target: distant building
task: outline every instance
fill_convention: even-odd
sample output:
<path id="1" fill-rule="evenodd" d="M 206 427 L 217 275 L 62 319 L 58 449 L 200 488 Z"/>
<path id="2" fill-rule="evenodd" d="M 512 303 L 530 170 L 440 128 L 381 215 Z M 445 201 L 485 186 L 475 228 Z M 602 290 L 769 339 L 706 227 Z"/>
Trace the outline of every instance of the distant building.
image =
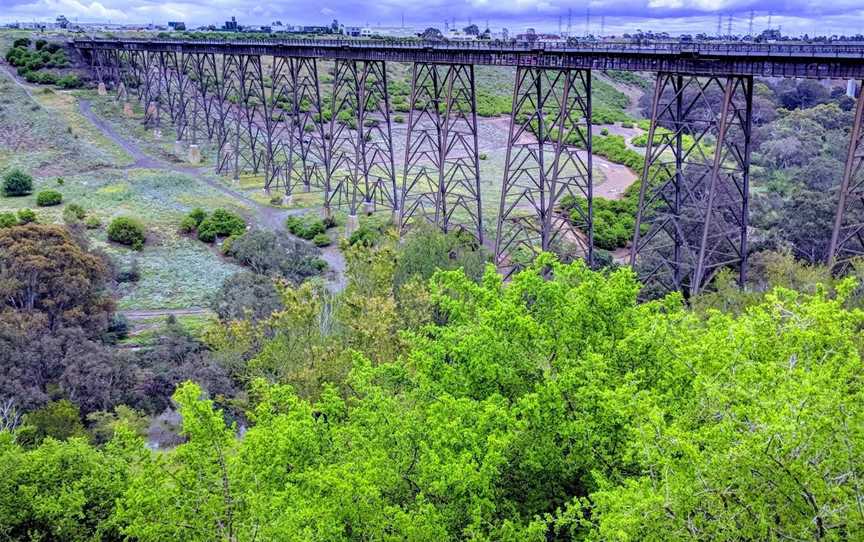
<path id="1" fill-rule="evenodd" d="M 473 41 L 476 39 L 475 36 L 467 34 L 461 30 L 452 27 L 446 35 L 446 39 L 453 41 Z"/>
<path id="2" fill-rule="evenodd" d="M 63 15 L 59 15 L 56 19 L 56 26 L 59 28 L 65 29 L 69 27 L 69 22 L 67 18 Z"/>
<path id="3" fill-rule="evenodd" d="M 361 27 L 353 26 L 345 26 L 343 32 L 344 35 L 354 37 L 360 37 L 363 29 Z"/>
<path id="4" fill-rule="evenodd" d="M 186 30 L 186 26 L 185 22 L 173 21 L 174 22 L 170 21 L 168 23 L 168 27 L 173 30 L 178 31 L 184 31 Z"/>
<path id="5" fill-rule="evenodd" d="M 226 21 L 222 29 L 222 30 L 226 31 L 235 32 L 239 31 L 240 28 L 234 16 L 232 16 L 230 21 Z"/>

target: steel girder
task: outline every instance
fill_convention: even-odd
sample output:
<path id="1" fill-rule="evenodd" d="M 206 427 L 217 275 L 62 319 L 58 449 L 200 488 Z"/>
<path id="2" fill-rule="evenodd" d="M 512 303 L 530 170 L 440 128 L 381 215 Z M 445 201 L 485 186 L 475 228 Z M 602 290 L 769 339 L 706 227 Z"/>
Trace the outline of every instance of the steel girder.
<path id="1" fill-rule="evenodd" d="M 739 282 L 743 284 L 746 278 L 750 151 L 753 82 L 751 77 L 703 78 L 661 72 L 657 77 L 652 106 L 652 117 L 640 190 L 639 206 L 629 261 L 652 292 L 682 291 L 687 296 L 697 294 L 721 267 L 737 268 Z"/>
<path id="2" fill-rule="evenodd" d="M 565 257 L 584 257 L 590 265 L 593 261 L 593 189 L 591 121 L 591 71 L 582 70 L 518 67 L 516 75 L 495 246 L 495 263 L 507 275 L 522 267 L 541 251 L 555 251 Z M 573 216 L 566 216 L 558 206 L 566 195 L 572 197 L 576 203 Z"/>
<path id="3" fill-rule="evenodd" d="M 864 99 L 864 95 L 859 91 L 846 162 L 839 192 L 839 200 L 829 250 L 829 268 L 845 271 L 852 259 L 864 256 Z"/>
<path id="4" fill-rule="evenodd" d="M 362 203 L 364 213 L 370 213 L 382 206 L 391 211 L 398 210 L 389 103 L 385 62 L 371 61 L 336 61 L 334 70 L 331 115 L 327 137 L 328 157 L 327 170 L 325 176 L 325 212 L 329 213 L 335 208 L 346 207 L 350 216 L 356 216 Z"/>
<path id="5" fill-rule="evenodd" d="M 484 241 L 479 162 L 476 102 L 476 90 L 473 65 L 459 64 L 423 64 L 413 65 L 411 93 L 400 212 L 400 229 L 404 232 L 412 221 L 422 218 L 434 224 L 444 232 L 459 230 L 469 232 L 482 245 Z"/>

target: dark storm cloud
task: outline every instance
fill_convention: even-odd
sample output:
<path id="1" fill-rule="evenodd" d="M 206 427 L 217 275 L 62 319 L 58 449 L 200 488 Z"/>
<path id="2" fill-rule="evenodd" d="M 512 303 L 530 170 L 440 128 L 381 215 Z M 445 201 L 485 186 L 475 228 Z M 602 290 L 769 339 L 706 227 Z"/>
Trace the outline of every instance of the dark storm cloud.
<path id="1" fill-rule="evenodd" d="M 163 23 L 168 20 L 180 19 L 192 24 L 218 23 L 233 15 L 248 23 L 265 23 L 278 19 L 288 23 L 320 23 L 334 18 L 352 24 L 396 24 L 404 17 L 412 25 L 440 24 L 444 20 L 456 19 L 461 24 L 472 18 L 478 22 L 488 20 L 498 25 L 543 22 L 549 25 L 571 12 L 580 25 L 589 8 L 593 18 L 605 17 L 608 29 L 628 27 L 640 20 L 648 24 L 684 28 L 693 31 L 692 24 L 711 25 L 717 14 L 733 15 L 737 26 L 755 10 L 757 27 L 766 23 L 769 13 L 776 24 L 784 24 L 789 33 L 796 30 L 825 33 L 853 32 L 864 26 L 863 0 L 792 0 L 771 2 L 750 0 L 577 0 L 278 0 L 254 3 L 237 0 L 196 0 L 178 1 L 138 0 L 0 0 L 0 20 L 46 20 L 61 14 L 84 21 L 151 22 Z"/>

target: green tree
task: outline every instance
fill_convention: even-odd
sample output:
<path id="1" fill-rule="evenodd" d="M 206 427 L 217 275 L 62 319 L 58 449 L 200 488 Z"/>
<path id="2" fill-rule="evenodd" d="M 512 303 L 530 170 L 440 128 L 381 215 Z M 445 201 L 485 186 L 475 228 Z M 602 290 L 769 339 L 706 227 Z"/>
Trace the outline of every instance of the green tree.
<path id="1" fill-rule="evenodd" d="M 3 178 L 3 195 L 7 197 L 22 196 L 32 193 L 33 188 L 33 180 L 31 176 L 17 169 L 14 169 L 5 174 Z"/>

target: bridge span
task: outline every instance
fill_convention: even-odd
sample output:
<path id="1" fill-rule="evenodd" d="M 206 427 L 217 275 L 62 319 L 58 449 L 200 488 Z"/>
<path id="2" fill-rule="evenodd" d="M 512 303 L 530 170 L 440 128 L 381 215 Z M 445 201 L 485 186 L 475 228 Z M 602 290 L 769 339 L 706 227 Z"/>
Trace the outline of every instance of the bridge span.
<path id="1" fill-rule="evenodd" d="M 73 42 L 89 62 L 100 85 L 126 100 L 132 90 L 145 107 L 145 122 L 157 129 L 165 111 L 181 140 L 196 145 L 200 136 L 214 143 L 217 170 L 239 177 L 244 171 L 263 173 L 266 191 L 279 191 L 289 198 L 299 192 L 320 191 L 325 214 L 345 208 L 350 227 L 356 227 L 357 215 L 386 209 L 403 230 L 418 220 L 428 220 L 445 231 L 463 230 L 494 249 L 496 264 L 509 273 L 541 250 L 556 250 L 594 261 L 591 72 L 615 70 L 656 73 L 651 120 L 630 257 L 642 280 L 658 289 L 696 293 L 722 268 L 734 267 L 742 284 L 747 272 L 753 78 L 864 79 L 864 44 L 734 43 L 593 43 L 445 42 L 364 40 L 185 40 L 87 39 Z M 516 67 L 504 176 L 495 227 L 484 224 L 478 148 L 475 65 Z M 830 251 L 830 265 L 846 266 L 852 257 L 864 255 L 864 100 L 858 99 L 846 166 L 838 175 L 841 185 Z M 386 63 L 412 63 L 412 81 L 403 164 L 396 170 Z M 331 70 L 326 84 L 319 75 L 324 62 Z"/>

